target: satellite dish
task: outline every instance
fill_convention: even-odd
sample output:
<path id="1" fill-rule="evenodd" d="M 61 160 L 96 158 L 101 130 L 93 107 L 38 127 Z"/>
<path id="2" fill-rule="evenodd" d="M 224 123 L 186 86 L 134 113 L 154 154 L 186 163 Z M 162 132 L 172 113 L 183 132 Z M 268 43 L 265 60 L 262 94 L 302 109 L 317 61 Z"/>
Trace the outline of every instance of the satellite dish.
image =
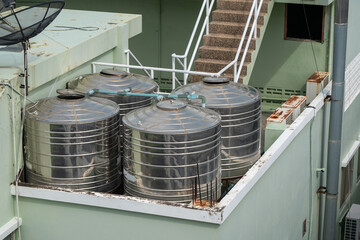
<path id="1" fill-rule="evenodd" d="M 0 0 L 0 46 L 6 46 L 21 43 L 24 51 L 24 72 L 22 75 L 25 79 L 25 84 L 24 84 L 26 95 L 28 95 L 28 74 L 27 51 L 30 48 L 29 39 L 37 35 L 45 29 L 58 15 L 63 8 L 65 4 L 64 0 L 58 0 L 38 3 L 32 6 L 23 8 L 16 10 L 14 8 L 15 4 L 15 0 Z"/>

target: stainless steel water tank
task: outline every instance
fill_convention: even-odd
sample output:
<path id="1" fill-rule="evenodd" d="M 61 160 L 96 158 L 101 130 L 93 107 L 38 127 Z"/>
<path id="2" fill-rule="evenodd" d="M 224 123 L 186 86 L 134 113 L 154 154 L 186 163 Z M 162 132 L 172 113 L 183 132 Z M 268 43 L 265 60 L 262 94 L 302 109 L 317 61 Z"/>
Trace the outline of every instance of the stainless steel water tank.
<path id="1" fill-rule="evenodd" d="M 123 118 L 125 151 L 124 158 L 124 185 L 126 193 L 136 196 L 167 201 L 186 202 L 191 202 L 195 184 L 199 176 L 200 180 L 202 199 L 209 199 L 212 192 L 212 199 L 218 199 L 220 195 L 221 174 L 220 167 L 220 140 L 221 127 L 219 114 L 211 110 L 190 105 L 183 101 L 167 100 L 159 102 L 155 105 L 130 112 Z"/>
<path id="2" fill-rule="evenodd" d="M 67 87 L 70 89 L 74 89 L 81 92 L 86 93 L 93 89 L 109 90 L 116 91 L 123 91 L 130 88 L 132 92 L 147 93 L 152 93 L 157 91 L 158 87 L 157 83 L 147 76 L 109 69 L 103 69 L 100 73 L 92 74 L 88 74 L 80 77 L 75 80 L 68 83 Z M 152 97 L 124 96 L 120 95 L 104 94 L 97 93 L 93 96 L 100 97 L 110 99 L 118 104 L 120 108 L 120 115 L 123 116 L 132 110 L 148 106 L 152 104 Z"/>
<path id="3" fill-rule="evenodd" d="M 204 78 L 202 82 L 199 82 L 180 87 L 173 92 L 177 94 L 182 94 L 187 92 L 191 94 L 195 93 L 206 97 L 206 106 L 220 113 L 221 117 L 222 132 L 221 136 L 222 140 L 222 149 L 221 151 L 222 161 L 221 165 L 222 169 L 222 179 L 228 179 L 237 178 L 243 176 L 252 165 L 260 158 L 261 112 L 261 95 L 259 91 L 252 87 L 247 85 L 232 82 L 227 78 Z M 200 105 L 199 101 L 196 99 L 190 101 L 196 105 Z"/>
<path id="4" fill-rule="evenodd" d="M 24 140 L 26 172 L 25 173 L 27 182 L 37 184 L 81 190 L 111 192 L 119 186 L 120 180 L 119 167 L 120 161 L 119 140 L 119 125 L 120 121 L 118 105 L 110 100 L 95 97 L 88 98 L 81 94 L 75 93 L 71 90 L 57 90 L 61 94 L 56 97 L 39 100 L 26 106 L 26 111 L 24 129 Z"/>
<path id="5" fill-rule="evenodd" d="M 109 69 L 104 69 L 99 73 L 83 75 L 72 81 L 67 84 L 68 89 L 74 89 L 81 92 L 86 93 L 91 90 L 96 89 L 118 91 L 124 91 L 130 88 L 132 92 L 147 93 L 152 93 L 158 90 L 158 86 L 157 83 L 147 76 Z M 151 105 L 153 99 L 150 97 L 128 96 L 96 93 L 94 96 L 108 99 L 117 103 L 120 108 L 120 118 L 130 111 Z M 121 121 L 120 128 L 120 148 L 122 153 L 122 130 L 123 126 Z"/>

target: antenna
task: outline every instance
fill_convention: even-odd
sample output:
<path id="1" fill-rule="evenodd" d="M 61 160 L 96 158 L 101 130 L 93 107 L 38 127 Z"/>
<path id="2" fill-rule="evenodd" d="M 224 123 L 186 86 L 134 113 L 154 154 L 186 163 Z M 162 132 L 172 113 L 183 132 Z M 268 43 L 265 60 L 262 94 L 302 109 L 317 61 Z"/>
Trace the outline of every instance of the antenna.
<path id="1" fill-rule="evenodd" d="M 45 29 L 58 15 L 63 8 L 65 4 L 64 0 L 60 0 L 36 3 L 35 5 L 17 10 L 14 9 L 15 5 L 15 0 L 0 0 L 0 46 L 6 46 L 21 43 L 24 51 L 24 72 L 19 76 L 24 77 L 24 83 L 22 86 L 25 90 L 26 95 L 28 95 L 28 63 L 27 52 L 30 47 L 29 39 L 37 35 Z"/>

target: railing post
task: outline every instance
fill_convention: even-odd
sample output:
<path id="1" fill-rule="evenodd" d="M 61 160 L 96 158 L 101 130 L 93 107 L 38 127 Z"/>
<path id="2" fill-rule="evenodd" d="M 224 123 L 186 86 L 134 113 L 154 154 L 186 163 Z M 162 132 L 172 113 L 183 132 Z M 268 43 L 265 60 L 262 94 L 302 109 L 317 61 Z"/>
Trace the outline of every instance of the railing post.
<path id="1" fill-rule="evenodd" d="M 151 69 L 151 78 L 154 79 L 154 71 L 155 70 Z"/>
<path id="2" fill-rule="evenodd" d="M 236 84 L 238 82 L 237 75 L 237 62 L 234 62 L 234 66 L 233 69 L 234 67 L 233 76 L 233 80 Z"/>
<path id="3" fill-rule="evenodd" d="M 257 27 L 258 11 L 258 2 L 257 0 L 253 0 L 255 1 L 255 8 L 254 21 L 255 29 L 254 34 L 254 38 L 258 37 L 257 36 Z"/>
<path id="4" fill-rule="evenodd" d="M 126 64 L 129 65 L 130 65 L 130 54 L 129 50 L 127 50 L 125 51 L 126 57 L 126 62 L 127 60 Z M 126 72 L 130 72 L 130 69 L 128 68 L 126 68 Z"/>
<path id="5" fill-rule="evenodd" d="M 185 57 L 184 60 L 183 65 L 184 63 L 184 70 L 187 71 L 187 57 Z M 187 86 L 187 82 L 188 74 L 184 73 L 184 82 L 183 80 L 185 86 L 186 84 Z"/>
<path id="6" fill-rule="evenodd" d="M 173 91 L 176 87 L 176 82 L 175 77 L 176 79 L 175 72 L 176 71 L 172 71 L 172 89 Z M 172 70 L 175 70 L 175 56 L 172 56 Z"/>
<path id="7" fill-rule="evenodd" d="M 206 25 L 207 23 L 206 28 L 206 34 L 209 34 L 209 23 L 210 13 L 209 0 L 206 0 L 206 17 L 207 21 L 206 19 L 207 22 Z"/>
<path id="8" fill-rule="evenodd" d="M 92 68 L 92 72 L 93 74 L 96 73 L 96 64 L 93 63 L 91 64 Z"/>

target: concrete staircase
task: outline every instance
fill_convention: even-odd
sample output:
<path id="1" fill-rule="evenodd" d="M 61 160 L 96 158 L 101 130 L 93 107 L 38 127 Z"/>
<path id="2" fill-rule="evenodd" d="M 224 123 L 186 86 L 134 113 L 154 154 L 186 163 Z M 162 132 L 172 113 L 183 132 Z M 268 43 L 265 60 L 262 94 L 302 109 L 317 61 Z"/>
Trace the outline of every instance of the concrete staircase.
<path id="1" fill-rule="evenodd" d="M 211 72 L 215 73 L 219 71 L 224 67 L 234 60 L 249 14 L 253 1 L 254 0 L 217 0 L 217 8 L 212 13 L 212 21 L 210 24 L 209 34 L 203 36 L 203 46 L 199 47 L 198 58 L 195 62 L 195 71 Z M 239 80 L 239 82 L 248 83 L 258 51 L 260 47 L 263 35 L 270 16 L 274 0 L 264 0 L 261 9 L 258 20 L 257 33 L 257 38 L 252 38 L 250 44 Z M 233 79 L 233 66 L 224 73 L 224 76 Z M 190 82 L 200 81 L 203 77 L 202 76 L 192 75 L 190 78 Z M 243 52 L 240 53 L 239 62 L 240 62 Z M 252 23 L 249 27 L 248 32 L 251 30 Z M 243 49 L 245 48 L 246 40 L 243 45 Z"/>

